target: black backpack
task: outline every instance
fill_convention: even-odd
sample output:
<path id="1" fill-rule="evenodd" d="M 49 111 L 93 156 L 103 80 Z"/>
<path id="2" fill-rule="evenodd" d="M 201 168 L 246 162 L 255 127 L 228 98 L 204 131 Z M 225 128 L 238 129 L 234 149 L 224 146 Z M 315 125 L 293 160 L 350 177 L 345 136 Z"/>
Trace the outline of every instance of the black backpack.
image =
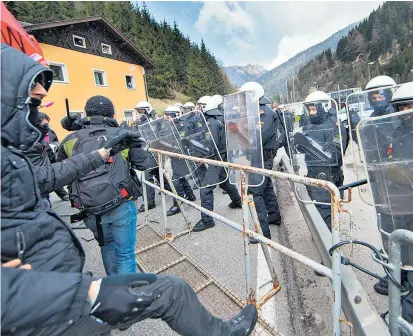
<path id="1" fill-rule="evenodd" d="M 75 181 L 71 184 L 70 193 L 70 199 L 75 207 L 93 215 L 100 215 L 110 211 L 118 207 L 124 202 L 132 199 L 136 199 L 139 195 L 140 183 L 134 171 L 130 167 L 130 163 L 122 157 L 122 153 L 119 153 L 114 156 L 110 157 L 108 161 L 103 165 Z M 72 153 L 74 155 L 81 153 L 90 153 L 103 147 L 105 142 L 117 136 L 123 129 L 111 127 L 105 128 L 100 128 L 82 129 L 75 132 L 78 139 L 74 145 Z"/>

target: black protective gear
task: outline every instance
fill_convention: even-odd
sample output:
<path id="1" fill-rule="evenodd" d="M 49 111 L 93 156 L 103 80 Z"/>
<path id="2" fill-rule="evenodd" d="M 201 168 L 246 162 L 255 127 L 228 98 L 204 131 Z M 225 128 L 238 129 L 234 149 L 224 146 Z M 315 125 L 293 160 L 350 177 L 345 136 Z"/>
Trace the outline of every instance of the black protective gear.
<path id="1" fill-rule="evenodd" d="M 143 141 L 138 133 L 132 133 L 129 131 L 125 131 L 121 133 L 117 136 L 107 141 L 104 146 L 105 148 L 110 149 L 110 155 L 113 156 L 125 149 L 128 148 L 141 148 L 143 144 Z"/>
<path id="2" fill-rule="evenodd" d="M 31 97 L 29 103 L 29 107 L 30 113 L 28 119 L 30 123 L 34 126 L 38 123 L 38 121 L 40 113 L 38 109 L 39 108 L 41 104 L 41 100 L 36 98 Z"/>
<path id="3" fill-rule="evenodd" d="M 110 99 L 106 97 L 98 95 L 99 96 L 94 96 L 88 99 L 85 106 L 85 111 L 87 116 L 92 116 L 99 115 L 101 116 L 113 118 L 115 112 L 113 104 Z"/>

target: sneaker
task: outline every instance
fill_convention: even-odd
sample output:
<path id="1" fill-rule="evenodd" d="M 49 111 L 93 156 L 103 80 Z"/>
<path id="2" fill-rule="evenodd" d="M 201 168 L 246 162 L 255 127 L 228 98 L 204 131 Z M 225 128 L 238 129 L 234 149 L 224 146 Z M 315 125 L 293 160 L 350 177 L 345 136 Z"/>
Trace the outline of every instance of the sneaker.
<path id="1" fill-rule="evenodd" d="M 246 336 L 250 335 L 253 331 L 255 327 L 258 317 L 258 313 L 256 307 L 250 304 L 248 304 L 241 312 L 230 320 L 225 323 L 229 323 L 229 336 Z"/>
<path id="2" fill-rule="evenodd" d="M 145 204 L 142 204 L 138 211 L 140 212 L 138 213 L 141 213 L 145 212 Z M 148 210 L 154 209 L 157 206 L 154 204 L 149 204 L 148 206 Z"/>
<path id="3" fill-rule="evenodd" d="M 228 203 L 228 207 L 233 208 L 231 209 L 235 209 L 239 208 L 242 209 L 242 205 L 241 201 L 237 201 L 237 202 L 232 201 L 229 205 Z"/>
<path id="4" fill-rule="evenodd" d="M 205 222 L 202 221 L 204 220 L 200 220 L 193 228 L 193 232 L 198 232 L 203 231 L 209 228 L 211 228 L 215 226 L 215 223 L 213 221 L 205 223 Z"/>
<path id="5" fill-rule="evenodd" d="M 180 208 L 177 206 L 175 205 L 171 207 L 167 213 L 168 218 L 170 216 L 171 216 L 175 215 L 181 212 Z"/>
<path id="6" fill-rule="evenodd" d="M 193 194 L 190 196 L 185 196 L 185 199 L 189 201 L 193 202 L 197 200 L 195 195 Z"/>

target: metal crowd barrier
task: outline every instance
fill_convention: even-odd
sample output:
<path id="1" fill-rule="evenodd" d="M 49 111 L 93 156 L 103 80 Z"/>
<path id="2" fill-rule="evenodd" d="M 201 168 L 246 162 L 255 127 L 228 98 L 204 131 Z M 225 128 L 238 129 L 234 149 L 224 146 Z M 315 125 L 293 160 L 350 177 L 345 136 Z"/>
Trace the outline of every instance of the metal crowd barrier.
<path id="1" fill-rule="evenodd" d="M 333 335 L 341 335 L 341 322 L 347 322 L 341 315 L 341 252 L 337 248 L 332 254 L 331 269 L 284 246 L 264 237 L 260 227 L 252 196 L 247 194 L 247 172 L 253 172 L 266 176 L 292 182 L 326 189 L 331 195 L 332 226 L 331 231 L 331 246 L 340 242 L 340 193 L 336 186 L 331 182 L 274 171 L 208 159 L 199 158 L 155 149 L 149 150 L 158 155 L 160 187 L 148 182 L 143 177 L 144 193 L 146 199 L 146 185 L 161 191 L 164 233 L 166 238 L 170 240 L 188 233 L 192 230 L 189 221 L 185 219 L 188 225 L 187 229 L 173 236 L 168 227 L 165 195 L 175 198 L 182 210 L 181 204 L 184 203 L 206 214 L 243 233 L 244 246 L 246 289 L 246 302 L 255 304 L 259 309 L 263 305 L 280 290 L 280 284 L 270 257 L 270 248 L 282 253 L 300 262 L 325 275 L 331 279 L 334 295 L 332 307 Z M 216 166 L 240 170 L 240 186 L 243 214 L 243 221 L 241 225 L 218 214 L 212 212 L 165 189 L 164 173 L 173 189 L 173 184 L 164 166 L 164 162 L 167 157 L 183 159 Z M 251 278 L 251 264 L 249 246 L 249 237 L 254 238 L 260 242 L 272 279 L 273 288 L 256 301 Z M 250 214 L 252 216 L 254 230 L 250 230 L 249 221 Z"/>

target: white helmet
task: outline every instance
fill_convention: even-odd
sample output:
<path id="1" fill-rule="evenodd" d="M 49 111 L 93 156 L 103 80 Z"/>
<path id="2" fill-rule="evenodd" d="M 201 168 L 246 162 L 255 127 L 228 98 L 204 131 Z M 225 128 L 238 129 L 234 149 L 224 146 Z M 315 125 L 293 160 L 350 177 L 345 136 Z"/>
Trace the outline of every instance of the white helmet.
<path id="1" fill-rule="evenodd" d="M 218 103 L 218 105 L 223 103 L 223 96 L 222 96 L 218 94 L 213 96 L 212 95 L 212 99 L 216 100 Z"/>
<path id="2" fill-rule="evenodd" d="M 199 98 L 196 104 L 195 110 L 203 113 L 205 109 L 205 107 L 212 98 L 211 96 L 204 96 L 200 98 Z"/>
<path id="3" fill-rule="evenodd" d="M 150 103 L 146 101 L 140 101 L 136 104 L 135 108 L 138 112 L 142 110 L 143 110 L 148 114 L 150 114 L 152 110 L 152 107 Z"/>
<path id="4" fill-rule="evenodd" d="M 328 94 L 322 91 L 314 91 L 307 96 L 304 102 L 304 106 L 307 107 L 310 105 L 315 105 L 317 109 L 317 111 L 323 111 L 327 113 L 331 108 L 331 99 L 328 95 Z"/>
<path id="5" fill-rule="evenodd" d="M 248 91 L 253 92 L 256 98 L 259 99 L 263 97 L 264 97 L 265 93 L 264 88 L 259 83 L 255 82 L 246 82 L 248 83 L 244 83 L 239 90 L 240 92 L 244 92 Z"/>
<path id="6" fill-rule="evenodd" d="M 383 75 L 381 75 L 376 77 L 375 77 L 368 82 L 365 89 L 366 90 L 391 86 L 395 86 L 397 84 L 396 83 L 391 77 Z"/>
<path id="7" fill-rule="evenodd" d="M 398 112 L 402 110 L 401 108 L 405 106 L 409 108 L 413 108 L 413 82 L 409 82 L 401 85 L 395 92 L 392 97 L 391 102 L 392 105 L 395 112 Z"/>
<path id="8" fill-rule="evenodd" d="M 184 106 L 182 104 L 178 102 L 179 103 L 175 103 L 172 105 L 182 107 Z"/>
<path id="9" fill-rule="evenodd" d="M 180 106 L 175 104 L 173 105 L 168 105 L 164 111 L 164 115 L 169 117 L 174 118 L 180 116 L 181 116 L 182 112 Z"/>
<path id="10" fill-rule="evenodd" d="M 203 110 L 205 112 L 210 111 L 214 109 L 218 109 L 219 105 L 222 104 L 222 100 L 216 99 L 218 98 L 211 97 L 211 98 L 207 100 L 207 104 L 205 106 Z"/>

